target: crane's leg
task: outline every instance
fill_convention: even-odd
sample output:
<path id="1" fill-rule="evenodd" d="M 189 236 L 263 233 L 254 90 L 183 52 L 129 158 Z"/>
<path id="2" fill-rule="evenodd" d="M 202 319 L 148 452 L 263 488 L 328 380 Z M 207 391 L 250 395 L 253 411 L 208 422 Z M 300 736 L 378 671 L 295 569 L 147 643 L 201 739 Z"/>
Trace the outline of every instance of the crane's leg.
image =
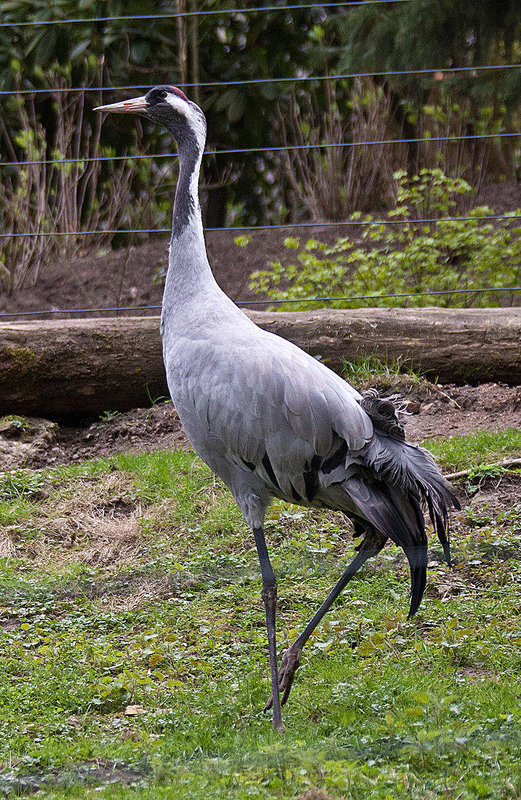
<path id="1" fill-rule="evenodd" d="M 269 652 L 272 691 L 271 695 L 272 701 L 269 707 L 273 707 L 272 723 L 275 730 L 283 734 L 286 729 L 282 720 L 279 690 L 279 679 L 276 648 L 276 628 L 275 624 L 276 616 L 277 583 L 269 557 L 263 529 L 254 527 L 253 531 L 259 558 L 263 584 L 262 595 L 266 611 L 266 622 Z"/>
<path id="2" fill-rule="evenodd" d="M 312 633 L 350 580 L 368 559 L 378 554 L 386 542 L 386 538 L 372 531 L 361 544 L 359 551 L 321 606 L 292 645 L 284 652 L 278 676 L 279 681 L 278 690 L 283 693 L 281 705 L 285 704 L 289 696 L 296 671 L 300 665 L 302 649 Z M 272 691 L 264 710 L 269 710 L 272 706 L 274 696 Z"/>

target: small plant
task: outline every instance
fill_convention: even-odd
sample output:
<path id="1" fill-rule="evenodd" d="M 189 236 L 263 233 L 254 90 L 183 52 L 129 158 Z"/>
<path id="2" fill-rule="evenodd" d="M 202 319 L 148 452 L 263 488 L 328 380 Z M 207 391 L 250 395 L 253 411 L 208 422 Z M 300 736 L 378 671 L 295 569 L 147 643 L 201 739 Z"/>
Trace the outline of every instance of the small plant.
<path id="1" fill-rule="evenodd" d="M 471 496 L 477 493 L 485 482 L 492 480 L 499 482 L 509 474 L 509 470 L 500 465 L 494 464 L 488 465 L 481 465 L 473 468 L 469 471 L 465 481 L 465 488 L 468 495 Z"/>
<path id="2" fill-rule="evenodd" d="M 41 476 L 37 473 L 33 473 L 23 470 L 4 473 L 0 479 L 0 500 L 13 500 L 38 496 L 41 492 L 43 484 Z"/>
<path id="3" fill-rule="evenodd" d="M 248 246 L 251 242 L 252 238 L 251 235 L 240 235 L 236 237 L 235 236 L 234 243 L 239 247 L 244 248 Z"/>
<path id="4" fill-rule="evenodd" d="M 109 423 L 113 421 L 119 417 L 121 412 L 113 410 L 106 410 L 100 415 L 99 419 L 100 423 L 105 424 Z"/>
<path id="5" fill-rule="evenodd" d="M 377 386 L 380 390 L 391 389 L 398 386 L 402 386 L 405 381 L 409 384 L 419 385 L 428 383 L 419 370 L 414 369 L 408 359 L 397 358 L 386 363 L 373 354 L 353 361 L 345 361 L 342 373 L 345 379 L 359 389 Z"/>
<path id="6" fill-rule="evenodd" d="M 516 287 L 521 277 L 521 227 L 512 227 L 512 221 L 521 211 L 509 212 L 497 225 L 481 219 L 495 214 L 489 207 L 477 207 L 470 211 L 467 219 L 454 219 L 449 216 L 457 195 L 471 194 L 472 188 L 464 180 L 446 177 L 439 169 L 424 169 L 410 179 L 403 170 L 394 174 L 397 184 L 397 205 L 382 222 L 356 212 L 349 219 L 363 223 L 362 243 L 346 237 L 340 238 L 332 245 L 311 238 L 303 243 L 297 238 L 287 238 L 283 245 L 298 254 L 292 263 L 272 262 L 269 269 L 252 273 L 250 285 L 252 289 L 280 301 L 303 301 L 277 305 L 279 310 L 309 309 L 307 298 L 328 296 L 341 297 L 330 302 L 333 308 L 349 308 L 377 304 L 386 307 L 436 305 L 458 307 L 499 305 L 500 297 L 513 305 L 516 292 L 502 293 L 473 291 L 488 287 Z"/>

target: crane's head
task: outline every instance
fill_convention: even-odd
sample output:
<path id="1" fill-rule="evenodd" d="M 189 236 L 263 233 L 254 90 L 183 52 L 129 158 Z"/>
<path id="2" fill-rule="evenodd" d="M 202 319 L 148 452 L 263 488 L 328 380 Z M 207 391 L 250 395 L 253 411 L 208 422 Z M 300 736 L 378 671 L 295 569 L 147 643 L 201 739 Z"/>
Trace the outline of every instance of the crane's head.
<path id="1" fill-rule="evenodd" d="M 206 122 L 203 112 L 195 103 L 191 102 L 178 87 L 167 85 L 161 85 L 153 88 L 145 95 L 119 102 L 97 107 L 93 110 L 122 114 L 140 114 L 167 128 L 174 136 L 179 145 L 192 134 L 200 147 L 204 147 L 206 132 Z"/>

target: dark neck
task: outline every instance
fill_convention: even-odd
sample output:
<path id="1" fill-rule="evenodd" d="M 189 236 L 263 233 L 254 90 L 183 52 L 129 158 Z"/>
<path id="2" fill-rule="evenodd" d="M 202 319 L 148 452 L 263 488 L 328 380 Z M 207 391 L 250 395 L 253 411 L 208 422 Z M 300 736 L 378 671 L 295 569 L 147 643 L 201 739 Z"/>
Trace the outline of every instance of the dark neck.
<path id="1" fill-rule="evenodd" d="M 172 232 L 169 255 L 169 266 L 166 279 L 163 302 L 163 335 L 167 335 L 167 329 L 174 328 L 182 318 L 175 310 L 181 305 L 194 303 L 198 306 L 202 296 L 213 290 L 216 285 L 207 259 L 198 190 L 198 182 L 202 151 L 202 145 L 198 144 L 194 134 L 189 131 L 187 135 L 176 136 L 179 155 L 179 173 L 174 205 Z"/>
<path id="2" fill-rule="evenodd" d="M 173 216 L 172 238 L 178 240 L 188 226 L 200 227 L 201 223 L 201 215 L 198 186 L 200 166 L 202 154 L 199 146 L 194 136 L 190 133 L 178 144 L 179 160 L 179 173 L 175 196 Z"/>

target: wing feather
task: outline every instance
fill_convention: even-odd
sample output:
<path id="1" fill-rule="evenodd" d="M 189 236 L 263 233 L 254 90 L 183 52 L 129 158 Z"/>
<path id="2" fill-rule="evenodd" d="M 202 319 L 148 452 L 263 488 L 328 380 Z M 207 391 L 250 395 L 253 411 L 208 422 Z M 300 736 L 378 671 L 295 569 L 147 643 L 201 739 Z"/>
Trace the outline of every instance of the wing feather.
<path id="1" fill-rule="evenodd" d="M 326 458 L 338 444 L 339 437 L 346 442 L 349 452 L 359 451 L 371 438 L 373 431 L 371 420 L 359 404 L 360 396 L 355 390 L 321 363 L 285 340 L 258 329 L 249 344 L 245 342 L 190 343 L 190 366 L 179 364 L 168 369 L 171 394 L 187 433 L 198 452 L 204 452 L 208 442 L 218 443 L 220 452 L 226 451 L 234 462 L 254 464 L 257 470 L 267 475 L 262 459 L 266 453 L 275 478 L 284 495 L 295 498 L 295 493 L 304 499 L 309 490 L 304 475 L 309 469 L 314 457 Z M 176 356 L 183 362 L 189 357 L 179 349 Z"/>

